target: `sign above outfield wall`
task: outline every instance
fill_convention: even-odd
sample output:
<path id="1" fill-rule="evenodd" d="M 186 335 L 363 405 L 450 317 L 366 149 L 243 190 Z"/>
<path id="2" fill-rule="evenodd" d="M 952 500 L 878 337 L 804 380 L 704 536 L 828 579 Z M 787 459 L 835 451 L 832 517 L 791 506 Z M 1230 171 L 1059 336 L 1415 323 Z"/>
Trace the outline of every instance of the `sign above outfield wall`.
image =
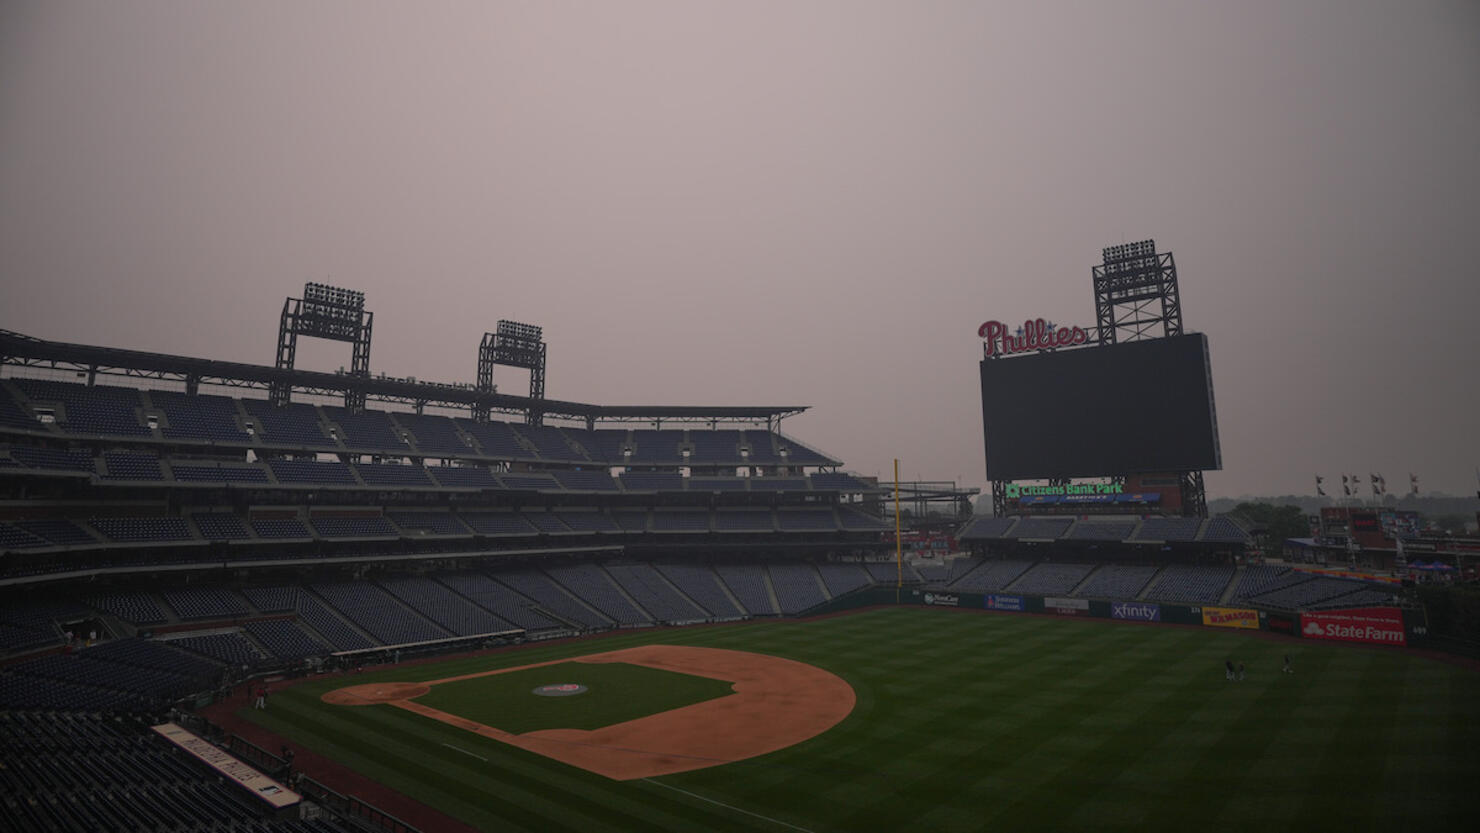
<path id="1" fill-rule="evenodd" d="M 985 322 L 979 327 L 978 335 L 985 340 L 984 355 L 990 357 L 1027 352 L 1051 350 L 1082 345 L 1089 342 L 1089 333 L 1079 326 L 1063 327 L 1041 318 L 1026 321 L 1014 331 L 1002 322 L 993 320 Z"/>
<path id="2" fill-rule="evenodd" d="M 1240 609 L 1217 607 L 1201 607 L 1201 614 L 1204 625 L 1216 627 L 1247 629 L 1259 629 L 1260 625 L 1258 611 L 1251 609 Z"/>
<path id="3" fill-rule="evenodd" d="M 1388 645 L 1405 646 L 1407 641 L 1402 612 L 1397 608 L 1365 608 L 1360 609 L 1301 614 L 1301 635 L 1305 638 Z"/>
<path id="4" fill-rule="evenodd" d="M 1015 499 L 1024 497 L 1047 496 L 1110 495 L 1124 494 L 1124 483 L 1091 483 L 1055 485 L 1023 485 L 1009 482 L 1005 486 L 1007 499 Z"/>

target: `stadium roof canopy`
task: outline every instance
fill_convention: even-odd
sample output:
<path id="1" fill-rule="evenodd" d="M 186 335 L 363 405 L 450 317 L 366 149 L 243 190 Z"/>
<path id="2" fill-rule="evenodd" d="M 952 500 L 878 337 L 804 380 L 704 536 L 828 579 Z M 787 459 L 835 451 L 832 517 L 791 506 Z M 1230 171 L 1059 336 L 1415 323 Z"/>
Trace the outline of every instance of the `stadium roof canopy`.
<path id="1" fill-rule="evenodd" d="M 772 423 L 807 410 L 808 406 L 751 406 L 599 405 L 510 395 L 478 390 L 473 385 L 454 385 L 385 377 L 359 377 L 345 373 L 279 369 L 267 366 L 44 340 L 0 329 L 0 362 L 7 365 L 77 371 L 88 375 L 101 374 L 182 382 L 189 391 L 202 384 L 251 389 L 266 389 L 275 382 L 288 384 L 297 393 L 324 395 L 342 394 L 350 389 L 360 389 L 372 400 L 464 409 L 483 404 L 491 411 L 523 414 L 533 409 L 547 416 L 589 421 L 743 421 Z"/>

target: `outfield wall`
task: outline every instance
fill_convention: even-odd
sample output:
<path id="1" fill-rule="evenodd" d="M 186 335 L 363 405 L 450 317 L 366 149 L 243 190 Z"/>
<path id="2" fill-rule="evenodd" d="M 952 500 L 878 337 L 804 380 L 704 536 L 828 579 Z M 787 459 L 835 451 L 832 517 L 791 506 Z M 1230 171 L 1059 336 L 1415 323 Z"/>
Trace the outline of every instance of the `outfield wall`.
<path id="1" fill-rule="evenodd" d="M 825 614 L 877 605 L 905 604 L 1185 625 L 1236 630 L 1261 630 L 1296 638 L 1404 647 L 1424 647 L 1428 640 L 1424 610 L 1377 607 L 1299 612 L 1276 611 L 1254 608 L 1175 604 L 1144 601 L 1112 601 L 1000 593 L 988 594 L 874 586 L 840 597 L 807 611 L 807 615 Z"/>

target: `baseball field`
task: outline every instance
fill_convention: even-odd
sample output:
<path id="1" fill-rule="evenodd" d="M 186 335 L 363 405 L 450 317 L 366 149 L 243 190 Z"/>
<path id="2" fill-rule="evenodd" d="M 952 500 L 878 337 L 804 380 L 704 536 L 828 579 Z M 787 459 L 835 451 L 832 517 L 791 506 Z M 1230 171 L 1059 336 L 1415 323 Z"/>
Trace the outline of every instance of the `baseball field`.
<path id="1" fill-rule="evenodd" d="M 1470 815 L 1473 786 L 1480 781 L 1480 672 L 1393 649 L 1344 646 L 1205 629 L 894 606 L 822 619 L 641 631 L 312 680 L 273 693 L 269 710 L 239 713 L 262 727 L 481 830 L 745 831 L 1278 829 L 1450 829 Z M 1246 665 L 1244 681 L 1225 680 L 1227 660 Z M 1294 673 L 1281 671 L 1287 653 Z"/>

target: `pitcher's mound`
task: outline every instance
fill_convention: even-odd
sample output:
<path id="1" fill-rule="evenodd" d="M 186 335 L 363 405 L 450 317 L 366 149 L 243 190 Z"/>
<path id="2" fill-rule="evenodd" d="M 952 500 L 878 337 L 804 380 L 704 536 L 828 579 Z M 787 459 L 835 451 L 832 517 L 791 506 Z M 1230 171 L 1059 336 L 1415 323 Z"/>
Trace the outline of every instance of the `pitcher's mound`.
<path id="1" fill-rule="evenodd" d="M 429 692 L 431 687 L 425 683 L 395 682 L 365 684 L 341 688 L 325 693 L 321 698 L 323 702 L 335 705 L 372 705 L 413 699 Z"/>

